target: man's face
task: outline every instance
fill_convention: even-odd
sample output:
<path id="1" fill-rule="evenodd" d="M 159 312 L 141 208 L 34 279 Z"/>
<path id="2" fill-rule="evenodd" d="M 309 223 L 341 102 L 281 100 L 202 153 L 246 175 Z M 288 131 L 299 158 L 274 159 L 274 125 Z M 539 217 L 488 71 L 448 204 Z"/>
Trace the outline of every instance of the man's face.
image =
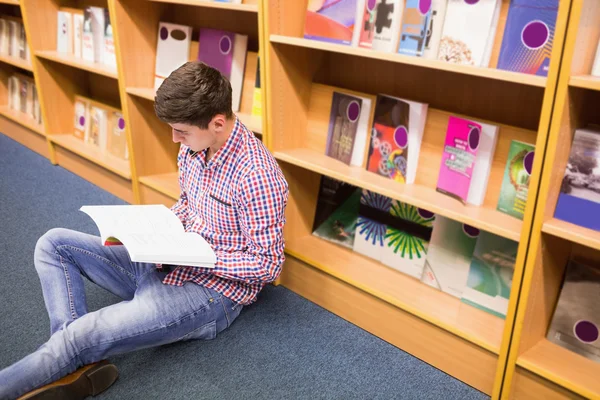
<path id="1" fill-rule="evenodd" d="M 173 123 L 169 124 L 172 129 L 172 138 L 175 143 L 180 143 L 188 146 L 191 150 L 196 152 L 201 151 L 213 145 L 216 140 L 216 131 L 212 120 L 207 129 L 201 129 L 197 126 L 178 123 Z"/>

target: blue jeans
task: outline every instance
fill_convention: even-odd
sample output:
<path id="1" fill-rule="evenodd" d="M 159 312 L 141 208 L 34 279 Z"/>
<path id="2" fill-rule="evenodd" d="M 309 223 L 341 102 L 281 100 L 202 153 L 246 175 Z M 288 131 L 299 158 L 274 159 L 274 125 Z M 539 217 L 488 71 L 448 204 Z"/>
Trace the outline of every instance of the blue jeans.
<path id="1" fill-rule="evenodd" d="M 45 303 L 50 318 L 51 336 L 48 341 L 31 354 L 0 372 L 0 399 L 11 399 L 70 374 L 81 366 L 100 361 L 113 355 L 170 343 L 194 339 L 209 340 L 228 327 L 240 313 L 242 307 L 211 289 L 189 282 L 180 287 L 162 284 L 162 280 L 168 272 L 159 272 L 153 264 L 131 262 L 126 250 L 121 246 L 102 246 L 100 238 L 74 231 L 63 229 L 53 229 L 39 239 L 35 252 L 35 266 L 40 278 Z M 94 312 L 88 312 L 85 294 L 83 276 L 124 300 Z"/>

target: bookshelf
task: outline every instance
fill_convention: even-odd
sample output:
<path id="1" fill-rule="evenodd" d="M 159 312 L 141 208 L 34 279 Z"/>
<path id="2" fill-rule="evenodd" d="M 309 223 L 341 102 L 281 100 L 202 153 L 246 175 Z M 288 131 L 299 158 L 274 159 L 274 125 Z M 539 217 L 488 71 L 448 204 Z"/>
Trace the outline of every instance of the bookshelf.
<path id="1" fill-rule="evenodd" d="M 18 73 L 35 79 L 32 64 L 29 62 L 20 58 L 7 55 L 0 55 L 0 131 L 10 137 L 14 140 L 26 146 L 41 155 L 47 158 L 49 157 L 49 149 L 46 137 L 46 132 L 42 124 L 38 123 L 25 113 L 10 108 L 8 98 L 8 78 L 14 73 Z M 14 0 L 2 0 L 0 3 L 0 13 L 4 16 L 22 18 L 21 8 L 18 1 Z M 30 47 L 30 40 L 28 35 L 28 44 Z M 27 26 L 23 20 L 27 32 Z M 39 88 L 36 80 L 36 86 Z"/>
<path id="2" fill-rule="evenodd" d="M 600 364 L 568 350 L 547 340 L 546 336 L 560 292 L 564 272 L 569 256 L 597 263 L 600 258 L 600 232 L 585 228 L 553 218 L 561 184 L 570 152 L 575 129 L 584 127 L 589 123 L 600 123 L 596 107 L 600 98 L 600 79 L 589 76 L 600 35 L 600 3 L 592 0 L 574 0 L 571 7 L 562 64 L 557 89 L 554 111 L 533 225 L 529 253 L 526 264 L 521 296 L 510 353 L 502 398 L 519 398 L 530 392 L 543 399 L 566 398 L 600 398 Z"/>
<path id="3" fill-rule="evenodd" d="M 156 54 L 157 27 L 160 21 L 192 26 L 193 30 L 190 59 L 195 59 L 198 47 L 198 28 L 203 27 L 227 30 L 248 35 L 248 47 L 240 112 L 236 113 L 242 122 L 257 134 L 262 134 L 263 119 L 251 116 L 253 90 L 256 73 L 258 52 L 261 40 L 259 30 L 259 5 L 257 1 L 246 1 L 240 4 L 215 3 L 190 0 L 153 1 L 145 0 L 110 0 L 111 14 L 120 23 L 115 26 L 115 38 L 119 63 L 119 80 L 122 86 L 121 100 L 128 125 L 131 153 L 131 169 L 135 202 L 144 204 L 157 203 L 172 205 L 179 195 L 176 161 L 179 145 L 172 142 L 170 127 L 159 121 L 154 112 L 154 62 Z M 142 63 L 136 60 L 153 60 Z"/>
<path id="4" fill-rule="evenodd" d="M 303 30 L 307 1 L 264 0 L 267 79 L 268 145 L 285 173 L 291 189 L 285 230 L 288 259 L 282 273 L 281 284 L 329 310 L 485 393 L 497 398 L 501 390 L 525 262 L 556 87 L 570 2 L 560 2 L 549 76 L 545 78 L 495 69 L 510 1 L 503 1 L 489 68 L 470 67 L 304 39 Z M 459 300 L 361 255 L 313 236 L 312 227 L 321 176 L 328 176 L 520 242 L 508 312 L 505 320 L 470 307 Z M 331 94 L 336 88 L 371 95 L 382 93 L 430 104 L 414 186 L 397 183 L 357 167 L 350 167 L 324 155 Z M 500 125 L 499 136 L 484 204 L 480 207 L 466 206 L 435 191 L 447 122 L 450 114 Z M 525 217 L 522 221 L 495 211 L 509 144 L 514 139 L 536 144 L 536 154 Z"/>

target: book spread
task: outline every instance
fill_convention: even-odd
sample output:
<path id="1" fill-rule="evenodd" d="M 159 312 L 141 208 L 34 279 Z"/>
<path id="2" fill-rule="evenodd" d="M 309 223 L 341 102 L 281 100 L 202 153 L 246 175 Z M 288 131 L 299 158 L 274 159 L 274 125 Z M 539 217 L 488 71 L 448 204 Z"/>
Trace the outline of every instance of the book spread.
<path id="1" fill-rule="evenodd" d="M 90 216 L 98 227 L 103 245 L 124 245 L 129 254 L 132 261 L 139 262 L 179 265 L 213 268 L 216 261 L 216 256 L 209 243 L 197 233 L 186 232 L 179 218 L 168 208 L 163 205 L 125 205 L 123 206 L 84 206 L 79 209 Z"/>

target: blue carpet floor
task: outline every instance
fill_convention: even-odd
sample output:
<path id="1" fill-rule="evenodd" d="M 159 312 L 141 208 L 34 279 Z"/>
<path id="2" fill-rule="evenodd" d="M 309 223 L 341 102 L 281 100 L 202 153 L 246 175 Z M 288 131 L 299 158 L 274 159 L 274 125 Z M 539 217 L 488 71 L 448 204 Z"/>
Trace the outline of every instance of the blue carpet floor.
<path id="1" fill-rule="evenodd" d="M 428 399 L 486 399 L 485 395 L 323 309 L 283 287 L 268 286 L 261 294 L 258 301 L 245 309 L 229 330 L 211 342 L 188 342 L 140 351 L 110 359 L 120 369 L 120 378 L 109 390 L 96 398 L 100 400 L 113 399 Z M 33 265 L 33 252 L 37 239 L 51 227 L 64 227 L 95 234 L 97 230 L 90 218 L 78 210 L 82 204 L 124 204 L 120 200 L 62 168 L 53 166 L 44 158 L 0 134 L 0 331 L 0 368 L 4 368 L 34 350 L 49 337 L 49 321 L 45 310 L 38 278 Z M 94 310 L 119 301 L 115 296 L 91 284 L 87 286 L 89 309 Z"/>

